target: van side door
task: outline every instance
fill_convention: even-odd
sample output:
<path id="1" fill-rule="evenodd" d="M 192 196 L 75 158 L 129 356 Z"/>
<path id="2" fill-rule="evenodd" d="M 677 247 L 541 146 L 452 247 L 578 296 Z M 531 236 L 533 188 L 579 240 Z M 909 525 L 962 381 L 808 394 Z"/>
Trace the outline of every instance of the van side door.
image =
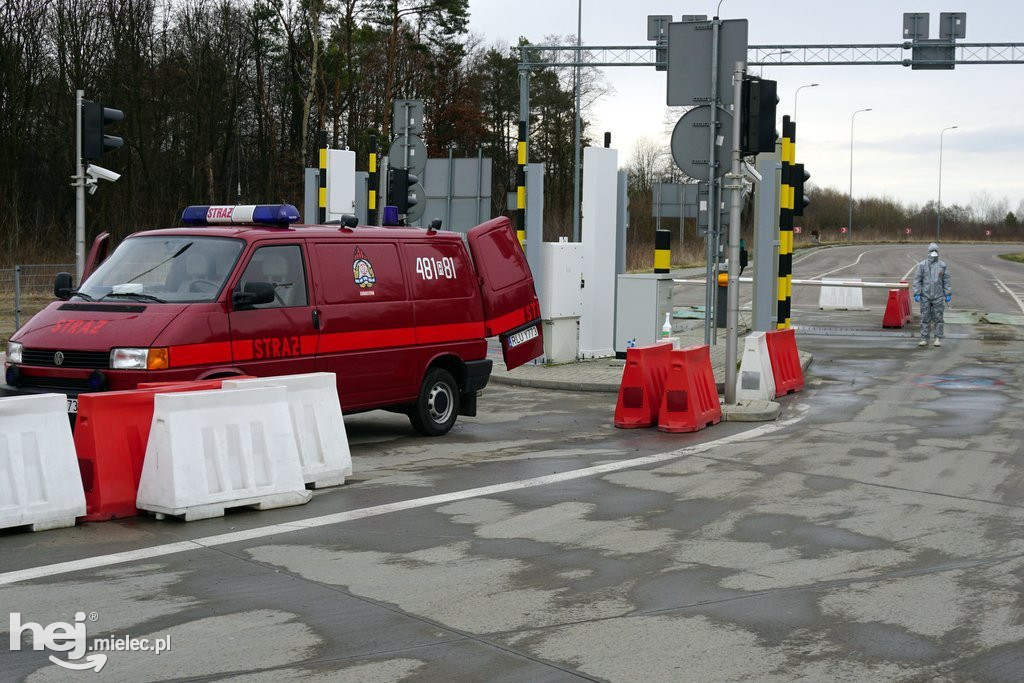
<path id="1" fill-rule="evenodd" d="M 500 217 L 476 226 L 468 232 L 467 239 L 479 277 L 479 285 L 482 296 L 487 336 L 499 336 L 506 367 L 510 370 L 544 354 L 539 302 L 535 290 L 531 271 L 508 218 Z"/>
<path id="2" fill-rule="evenodd" d="M 316 266 L 316 300 L 322 320 L 321 335 L 316 364 L 318 371 L 334 372 L 337 376 L 339 396 L 344 409 L 366 408 L 412 402 L 419 392 L 419 379 L 415 351 L 415 329 L 412 306 L 396 243 L 346 238 L 335 241 L 319 241 L 312 243 Z"/>
<path id="3" fill-rule="evenodd" d="M 229 315 L 234 365 L 248 374 L 259 376 L 287 375 L 314 372 L 318 333 L 314 310 L 310 296 L 310 277 L 302 242 L 282 244 L 273 240 L 255 244 L 241 273 L 232 285 L 232 292 L 244 291 L 248 283 L 271 283 L 275 294 L 272 302 L 239 307 L 232 303 Z"/>

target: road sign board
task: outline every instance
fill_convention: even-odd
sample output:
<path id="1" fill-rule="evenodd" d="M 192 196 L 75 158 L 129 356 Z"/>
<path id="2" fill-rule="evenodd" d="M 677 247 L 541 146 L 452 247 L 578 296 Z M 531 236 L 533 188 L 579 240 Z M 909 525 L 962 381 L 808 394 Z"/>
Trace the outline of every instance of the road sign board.
<path id="1" fill-rule="evenodd" d="M 397 168 L 407 168 L 412 174 L 421 175 L 425 169 L 427 160 L 427 152 L 422 139 L 415 135 L 402 136 L 396 138 L 390 146 L 388 155 L 390 163 Z M 405 155 L 408 146 L 408 156 Z"/>
<path id="2" fill-rule="evenodd" d="M 988 237 L 991 236 L 991 231 L 990 229 L 986 229 L 985 231 L 985 235 Z"/>
<path id="3" fill-rule="evenodd" d="M 711 93 L 712 38 L 713 34 L 712 22 L 674 22 L 669 25 L 668 38 L 667 105 L 674 106 L 706 105 L 710 103 Z M 720 21 L 718 60 L 717 95 L 720 103 L 726 106 L 733 103 L 732 77 L 735 62 L 746 62 L 748 45 L 748 21 L 744 19 Z"/>
<path id="4" fill-rule="evenodd" d="M 707 106 L 700 106 L 686 112 L 677 123 L 672 133 L 671 148 L 673 158 L 681 170 L 690 177 L 703 180 L 709 177 L 709 157 L 711 137 L 710 120 L 711 107 Z M 730 156 L 733 145 L 733 133 L 732 114 L 719 107 L 717 119 L 718 127 L 715 137 L 717 166 L 716 177 L 722 177 L 730 167 Z"/>
<path id="5" fill-rule="evenodd" d="M 966 37 L 966 12 L 940 12 L 939 38 L 949 40 L 962 39 Z"/>
<path id="6" fill-rule="evenodd" d="M 904 232 L 906 235 L 910 235 L 911 233 L 912 232 L 910 227 L 906 227 L 905 229 L 904 227 Z"/>
<path id="7" fill-rule="evenodd" d="M 422 100 L 403 100 L 395 100 L 393 107 L 393 124 L 392 128 L 394 134 L 403 134 L 407 131 L 413 134 L 421 134 L 424 130 L 423 126 L 424 114 L 424 104 Z"/>
<path id="8" fill-rule="evenodd" d="M 848 232 L 848 228 L 844 226 L 840 228 L 840 232 L 841 234 L 845 234 Z"/>
<path id="9" fill-rule="evenodd" d="M 796 234 L 800 234 L 802 231 L 802 227 L 800 226 L 794 226 L 792 231 Z"/>
<path id="10" fill-rule="evenodd" d="M 929 23 L 930 15 L 926 11 L 925 13 L 904 13 L 903 18 L 903 36 L 904 40 L 916 41 L 921 40 L 927 40 L 929 36 Z"/>

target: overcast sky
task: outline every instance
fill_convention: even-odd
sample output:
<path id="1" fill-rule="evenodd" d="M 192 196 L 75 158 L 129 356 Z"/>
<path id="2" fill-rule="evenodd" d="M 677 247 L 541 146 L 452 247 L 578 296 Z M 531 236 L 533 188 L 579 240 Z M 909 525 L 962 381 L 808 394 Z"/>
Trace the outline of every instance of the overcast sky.
<path id="1" fill-rule="evenodd" d="M 978 193 L 987 192 L 996 200 L 1006 198 L 1013 210 L 1024 197 L 1024 65 L 959 65 L 953 71 L 923 71 L 900 66 L 765 66 L 764 77 L 778 80 L 779 115 L 792 114 L 795 88 L 816 82 L 821 85 L 799 91 L 797 158 L 813 176 L 810 182 L 848 192 L 850 182 L 851 115 L 856 109 L 873 108 L 856 116 L 853 139 L 853 196 L 887 196 L 906 203 L 922 204 L 937 197 L 940 131 L 947 126 L 959 126 L 944 135 L 942 167 L 942 203 L 968 204 Z M 769 2 L 762 0 L 722 0 L 721 19 L 748 19 L 750 45 L 884 43 L 901 43 L 903 12 L 930 12 L 931 38 L 937 38 L 940 11 L 967 11 L 965 42 L 1024 42 L 1024 3 L 984 0 L 932 2 L 802 0 Z M 597 102 L 595 139 L 608 130 L 624 166 L 637 138 L 648 137 L 668 145 L 669 133 L 665 129 L 665 74 L 650 67 L 613 67 L 602 70 L 614 91 Z M 470 29 L 489 43 L 503 41 L 513 45 L 521 35 L 538 44 L 546 34 L 576 34 L 578 0 L 470 0 Z M 662 0 L 582 0 L 582 40 L 584 45 L 645 45 L 647 14 L 715 14 L 717 1 L 685 2 Z"/>

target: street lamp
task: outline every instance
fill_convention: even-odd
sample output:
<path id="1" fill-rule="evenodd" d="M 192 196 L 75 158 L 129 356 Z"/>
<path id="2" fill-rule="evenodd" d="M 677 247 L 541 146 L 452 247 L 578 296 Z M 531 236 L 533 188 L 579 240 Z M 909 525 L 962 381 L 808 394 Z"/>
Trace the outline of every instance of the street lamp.
<path id="1" fill-rule="evenodd" d="M 815 87 L 819 86 L 819 83 L 806 84 L 808 85 L 799 86 L 796 90 L 794 94 L 794 101 L 793 120 L 796 121 L 797 119 L 796 115 L 797 109 L 797 98 L 799 91 L 805 88 Z"/>
<path id="2" fill-rule="evenodd" d="M 849 194 L 849 205 L 848 224 L 847 228 L 848 232 L 848 239 L 852 239 L 852 223 L 853 201 L 852 193 L 853 185 L 853 142 L 854 122 L 855 118 L 858 113 L 872 111 L 871 107 L 854 111 L 851 117 L 850 155 L 850 171 Z"/>
<path id="3" fill-rule="evenodd" d="M 940 237 L 941 223 L 941 192 L 942 180 L 943 136 L 946 131 L 958 128 L 959 127 L 955 125 L 941 130 L 940 135 L 939 177 L 938 186 L 937 214 L 936 241 L 937 243 Z"/>
<path id="4" fill-rule="evenodd" d="M 775 50 L 764 54 L 761 59 L 763 60 L 775 55 L 781 56 L 782 55 L 789 54 L 792 52 L 789 50 Z M 762 60 L 762 64 L 760 66 L 759 76 L 763 78 L 763 68 L 764 64 Z"/>

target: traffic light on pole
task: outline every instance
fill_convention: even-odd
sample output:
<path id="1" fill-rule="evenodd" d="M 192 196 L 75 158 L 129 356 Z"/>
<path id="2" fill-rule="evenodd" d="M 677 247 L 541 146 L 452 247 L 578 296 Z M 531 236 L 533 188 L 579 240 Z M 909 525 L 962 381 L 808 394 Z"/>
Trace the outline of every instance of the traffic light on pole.
<path id="1" fill-rule="evenodd" d="M 121 110 L 103 107 L 100 103 L 82 100 L 81 124 L 82 146 L 82 157 L 86 160 L 98 160 L 105 152 L 123 147 L 123 138 L 105 134 L 105 128 L 108 124 L 124 120 L 124 114 Z"/>
<path id="2" fill-rule="evenodd" d="M 389 168 L 388 204 L 397 207 L 399 215 L 408 214 L 410 208 L 418 204 L 419 198 L 413 187 L 418 182 L 418 178 L 407 169 L 395 168 Z"/>
<path id="3" fill-rule="evenodd" d="M 745 155 L 752 155 L 762 152 L 774 152 L 777 136 L 776 129 L 777 85 L 775 81 L 746 76 L 742 84 L 741 121 L 741 152 Z"/>
<path id="4" fill-rule="evenodd" d="M 804 164 L 794 164 L 791 173 L 791 179 L 793 186 L 794 193 L 793 214 L 802 217 L 804 208 L 809 205 L 810 201 L 804 194 L 804 186 L 806 181 L 810 178 L 810 174 L 804 169 Z"/>

